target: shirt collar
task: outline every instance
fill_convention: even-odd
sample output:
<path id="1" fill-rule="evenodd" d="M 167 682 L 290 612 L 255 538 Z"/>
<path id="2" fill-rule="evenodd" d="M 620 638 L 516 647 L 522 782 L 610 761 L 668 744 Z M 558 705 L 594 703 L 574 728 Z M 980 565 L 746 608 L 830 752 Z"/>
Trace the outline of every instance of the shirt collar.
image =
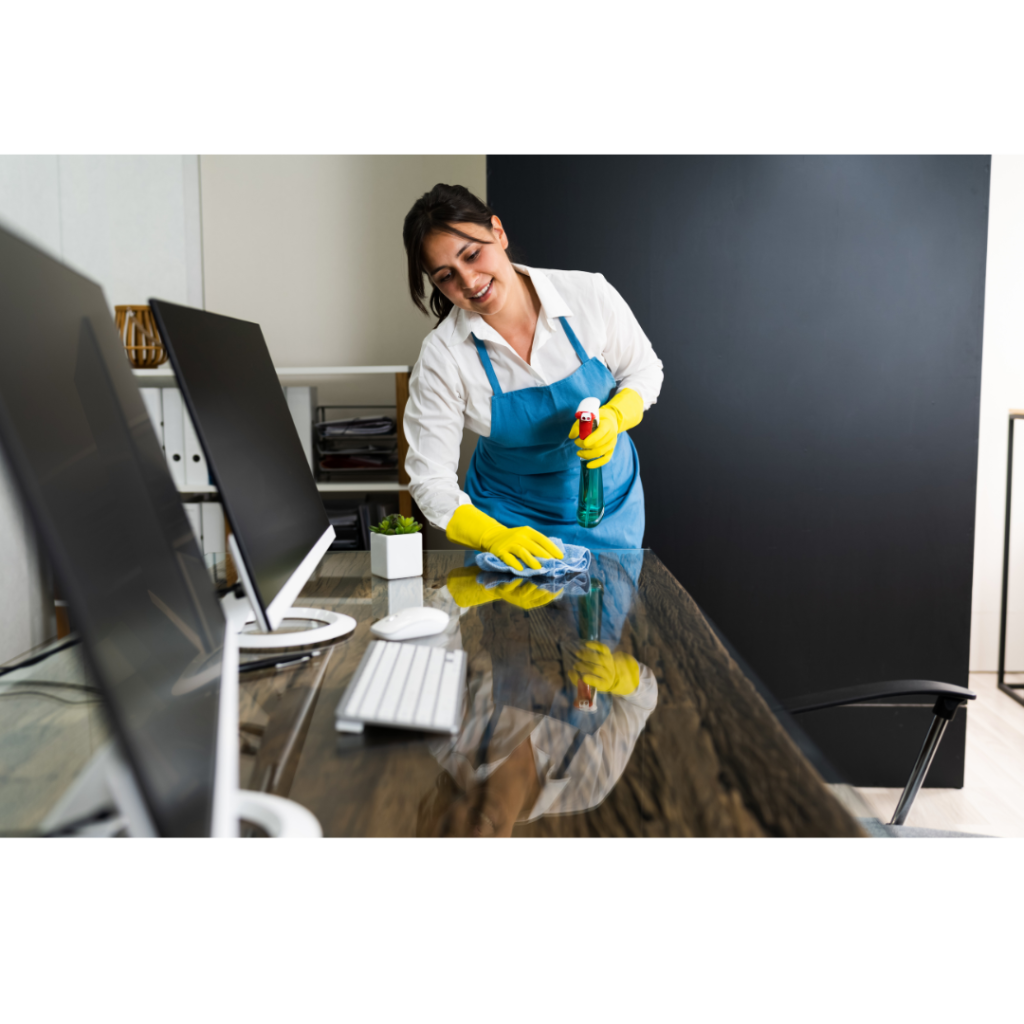
<path id="1" fill-rule="evenodd" d="M 445 341 L 451 347 L 469 341 L 471 333 L 481 338 L 487 337 L 497 340 L 498 336 L 485 319 L 478 314 L 454 306 L 441 326 L 447 328 Z M 556 318 L 564 316 L 573 316 L 572 311 L 560 294 L 551 280 L 543 271 L 518 264 L 511 264 L 515 269 L 530 277 L 541 303 L 541 314 L 553 325 Z"/>

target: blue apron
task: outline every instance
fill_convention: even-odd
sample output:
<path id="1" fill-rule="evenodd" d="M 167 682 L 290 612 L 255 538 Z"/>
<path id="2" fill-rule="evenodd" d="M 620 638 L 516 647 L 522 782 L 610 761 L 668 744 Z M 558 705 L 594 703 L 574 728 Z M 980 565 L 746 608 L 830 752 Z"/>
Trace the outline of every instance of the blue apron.
<path id="1" fill-rule="evenodd" d="M 562 541 L 595 549 L 641 548 L 645 523 L 645 509 L 636 450 L 627 433 L 620 434 L 611 461 L 602 468 L 606 511 L 597 527 L 587 530 L 576 523 L 580 467 L 576 444 L 567 437 L 581 399 L 594 396 L 604 406 L 618 387 L 614 377 L 598 359 L 588 356 L 564 316 L 558 318 L 581 364 L 570 376 L 553 384 L 503 392 L 484 344 L 472 335 L 482 365 L 492 388 L 490 437 L 480 437 L 467 474 L 466 491 L 475 506 L 508 527 L 527 525 Z"/>

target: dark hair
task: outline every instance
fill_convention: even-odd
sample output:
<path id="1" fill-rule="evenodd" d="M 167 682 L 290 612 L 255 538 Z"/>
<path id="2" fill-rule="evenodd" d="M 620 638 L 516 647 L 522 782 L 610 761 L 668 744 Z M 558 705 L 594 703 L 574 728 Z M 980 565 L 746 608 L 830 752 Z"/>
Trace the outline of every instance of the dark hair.
<path id="1" fill-rule="evenodd" d="M 439 183 L 417 200 L 405 218 L 403 230 L 403 239 L 407 255 L 409 283 L 412 301 L 425 315 L 432 311 L 440 323 L 451 311 L 453 303 L 433 286 L 428 309 L 424 302 L 425 292 L 424 275 L 429 273 L 423 261 L 422 250 L 424 241 L 431 232 L 440 231 L 466 238 L 474 238 L 454 227 L 454 223 L 471 223 L 491 228 L 492 209 L 463 186 Z"/>

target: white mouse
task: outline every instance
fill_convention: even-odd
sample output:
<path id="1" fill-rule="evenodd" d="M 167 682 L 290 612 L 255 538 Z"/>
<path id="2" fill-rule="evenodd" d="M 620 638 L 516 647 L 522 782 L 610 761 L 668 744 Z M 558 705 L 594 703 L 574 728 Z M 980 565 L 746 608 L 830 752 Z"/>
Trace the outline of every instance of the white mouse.
<path id="1" fill-rule="evenodd" d="M 398 641 L 437 634 L 443 631 L 449 623 L 449 615 L 439 609 L 427 607 L 413 607 L 404 609 L 378 621 L 371 626 L 371 632 L 382 639 L 392 641 Z"/>

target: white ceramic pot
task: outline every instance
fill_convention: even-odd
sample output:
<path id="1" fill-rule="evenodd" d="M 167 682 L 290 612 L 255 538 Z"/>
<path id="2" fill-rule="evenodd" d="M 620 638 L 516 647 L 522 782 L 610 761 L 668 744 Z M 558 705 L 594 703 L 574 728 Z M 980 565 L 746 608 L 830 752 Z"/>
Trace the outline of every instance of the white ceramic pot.
<path id="1" fill-rule="evenodd" d="M 371 533 L 371 571 L 373 575 L 388 579 L 422 576 L 423 570 L 422 547 L 422 531 L 410 534 L 390 535 Z"/>

